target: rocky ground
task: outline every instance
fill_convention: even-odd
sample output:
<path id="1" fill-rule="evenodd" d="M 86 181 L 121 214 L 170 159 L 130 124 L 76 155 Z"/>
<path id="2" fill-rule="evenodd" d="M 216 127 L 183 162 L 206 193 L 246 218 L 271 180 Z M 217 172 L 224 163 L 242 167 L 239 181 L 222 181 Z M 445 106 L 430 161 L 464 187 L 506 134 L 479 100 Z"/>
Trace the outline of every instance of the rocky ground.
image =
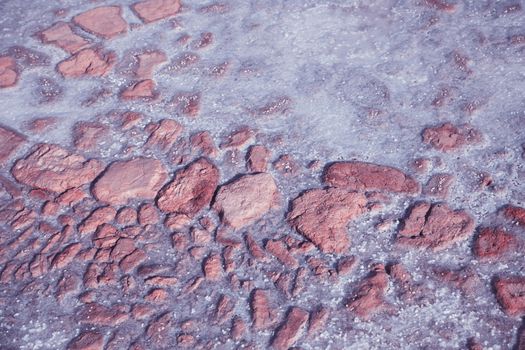
<path id="1" fill-rule="evenodd" d="M 37 1 L 4 0 L 0 2 L 0 308 L 0 349 L 7 349 L 391 349 L 525 349 L 525 165 L 525 4 L 518 0 L 384 0 L 380 1 L 306 0 L 193 0 L 83 0 Z"/>

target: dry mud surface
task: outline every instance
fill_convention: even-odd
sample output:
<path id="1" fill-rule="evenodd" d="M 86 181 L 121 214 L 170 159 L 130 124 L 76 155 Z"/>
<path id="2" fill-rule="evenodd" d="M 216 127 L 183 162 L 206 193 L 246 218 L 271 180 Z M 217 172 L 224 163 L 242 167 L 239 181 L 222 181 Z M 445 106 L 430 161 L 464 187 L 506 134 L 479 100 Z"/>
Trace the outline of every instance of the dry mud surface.
<path id="1" fill-rule="evenodd" d="M 0 5 L 0 349 L 6 349 L 428 349 L 525 349 L 525 184 L 525 4 L 519 0 L 384 0 L 380 1 L 306 0 L 114 0 L 75 0 L 41 1 L 1 0 Z"/>

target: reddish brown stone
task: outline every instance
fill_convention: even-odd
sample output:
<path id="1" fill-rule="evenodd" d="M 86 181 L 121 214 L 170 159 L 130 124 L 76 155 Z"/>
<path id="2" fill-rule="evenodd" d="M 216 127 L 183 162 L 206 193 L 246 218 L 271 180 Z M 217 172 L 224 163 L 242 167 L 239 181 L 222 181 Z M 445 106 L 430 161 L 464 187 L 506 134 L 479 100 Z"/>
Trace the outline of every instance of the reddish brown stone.
<path id="1" fill-rule="evenodd" d="M 160 288 L 156 288 L 149 291 L 144 298 L 145 301 L 152 303 L 157 303 L 157 304 L 166 302 L 167 301 L 169 297 L 169 293 L 164 289 Z"/>
<path id="2" fill-rule="evenodd" d="M 292 210 L 288 213 L 287 218 L 290 224 L 302 234 L 311 241 L 321 250 L 326 253 L 342 253 L 348 249 L 350 242 L 346 228 L 350 220 L 364 213 L 366 204 L 366 199 L 364 195 L 356 192 L 349 192 L 345 190 L 336 188 L 330 188 L 328 189 L 316 189 L 307 191 L 292 201 Z"/>
<path id="3" fill-rule="evenodd" d="M 322 306 L 320 306 L 311 313 L 309 321 L 308 334 L 311 335 L 321 332 L 324 329 L 330 315 L 330 310 Z"/>
<path id="4" fill-rule="evenodd" d="M 4 165 L 10 158 L 26 141 L 26 137 L 15 131 L 4 126 L 0 126 L 0 165 Z"/>
<path id="5" fill-rule="evenodd" d="M 52 44 L 56 46 L 61 48 L 69 53 L 74 53 L 90 45 L 90 42 L 86 39 L 74 33 L 71 29 L 70 24 L 63 22 L 57 22 L 47 29 L 39 33 L 39 36 L 43 43 L 48 44 Z"/>
<path id="6" fill-rule="evenodd" d="M 142 99 L 148 100 L 153 99 L 157 97 L 157 93 L 155 91 L 155 83 L 152 79 L 147 79 L 132 84 L 121 92 L 120 97 L 125 100 Z"/>
<path id="7" fill-rule="evenodd" d="M 378 264 L 374 266 L 370 275 L 363 280 L 361 282 L 346 304 L 347 309 L 362 318 L 367 319 L 386 306 L 384 298 L 384 294 L 388 287 L 388 276 L 383 265 L 382 264 Z"/>
<path id="8" fill-rule="evenodd" d="M 67 295 L 75 293 L 81 285 L 81 281 L 79 277 L 71 273 L 67 272 L 62 277 L 57 284 L 56 298 L 60 300 L 67 296 Z"/>
<path id="9" fill-rule="evenodd" d="M 103 305 L 95 303 L 88 303 L 80 309 L 77 315 L 80 322 L 94 325 L 107 326 L 115 326 L 120 324 L 125 321 L 129 318 L 126 308 L 118 306 L 107 307 Z"/>
<path id="10" fill-rule="evenodd" d="M 127 238 L 120 238 L 116 243 L 112 249 L 110 254 L 110 258 L 115 261 L 119 261 L 125 257 L 131 254 L 135 249 L 135 244 L 133 239 Z"/>
<path id="11" fill-rule="evenodd" d="M 174 120 L 170 119 L 164 119 L 159 122 L 155 124 L 151 124 L 147 127 L 150 129 L 150 135 L 146 143 L 146 146 L 151 147 L 155 147 L 160 149 L 165 152 L 169 151 L 183 130 L 182 125 Z"/>
<path id="12" fill-rule="evenodd" d="M 296 307 L 292 307 L 287 316 L 285 321 L 281 327 L 277 330 L 273 339 L 272 344 L 273 348 L 280 350 L 286 350 L 290 348 L 298 339 L 301 333 L 301 331 L 305 326 L 309 316 L 308 312 L 300 308 Z"/>
<path id="13" fill-rule="evenodd" d="M 57 66 L 57 71 L 63 76 L 67 78 L 73 78 L 85 76 L 103 76 L 109 73 L 116 60 L 116 55 L 112 52 L 105 53 L 87 48 L 89 49 L 84 49 L 76 53 L 71 57 L 61 62 Z"/>
<path id="14" fill-rule="evenodd" d="M 503 277 L 497 278 L 494 284 L 497 299 L 503 309 L 509 316 L 518 317 L 525 315 L 525 277 L 519 276 L 512 276 L 510 277 Z"/>
<path id="15" fill-rule="evenodd" d="M 174 326 L 174 322 L 173 318 L 170 313 L 166 313 L 156 319 L 156 320 L 151 321 L 146 330 L 146 334 L 150 341 L 158 345 L 162 345 L 167 343 L 169 339 L 169 334 Z"/>
<path id="16" fill-rule="evenodd" d="M 88 122 L 82 121 L 75 124 L 73 131 L 74 144 L 76 148 L 82 150 L 86 151 L 93 150 L 99 148 L 101 140 L 106 139 L 109 130 L 107 126 L 103 124 L 96 122 Z"/>
<path id="17" fill-rule="evenodd" d="M 220 214 L 222 222 L 236 229 L 252 224 L 261 218 L 270 210 L 278 206 L 280 198 L 279 191 L 272 176 L 266 173 L 244 175 L 222 186 L 217 194 L 213 207 Z"/>
<path id="18" fill-rule="evenodd" d="M 423 194 L 439 198 L 444 199 L 448 196 L 449 189 L 452 184 L 454 180 L 454 176 L 447 174 L 436 174 L 431 177 L 423 189 Z"/>
<path id="19" fill-rule="evenodd" d="M 426 128 L 422 133 L 423 142 L 430 145 L 437 150 L 445 152 L 449 152 L 457 150 L 467 145 L 468 145 L 480 142 L 482 138 L 480 132 L 467 125 L 454 126 L 452 123 L 446 123 L 438 126 Z"/>
<path id="20" fill-rule="evenodd" d="M 104 339 L 103 335 L 97 332 L 87 331 L 82 333 L 73 339 L 68 345 L 66 350 L 102 350 L 104 347 Z"/>
<path id="21" fill-rule="evenodd" d="M 192 135 L 190 138 L 190 144 L 202 154 L 206 156 L 212 157 L 216 157 L 218 152 L 212 137 L 209 132 L 203 131 Z"/>
<path id="22" fill-rule="evenodd" d="M 523 208 L 511 205 L 507 205 L 507 206 L 503 208 L 503 214 L 506 218 L 511 220 L 515 222 L 517 224 L 521 226 L 525 226 L 525 208 Z"/>
<path id="23" fill-rule="evenodd" d="M 134 252 L 122 259 L 119 265 L 123 272 L 126 273 L 130 272 L 132 270 L 146 260 L 148 256 L 142 250 L 138 249 L 137 248 Z"/>
<path id="24" fill-rule="evenodd" d="M 136 126 L 140 123 L 144 116 L 140 113 L 134 112 L 126 112 L 121 115 L 121 121 L 120 128 L 123 130 L 129 130 Z"/>
<path id="25" fill-rule="evenodd" d="M 201 33 L 199 38 L 193 42 L 191 46 L 195 49 L 201 49 L 206 47 L 212 44 L 214 40 L 213 37 L 214 39 L 213 33 L 209 32 L 203 32 L 205 33 Z"/>
<path id="26" fill-rule="evenodd" d="M 277 258 L 280 262 L 289 268 L 294 269 L 298 267 L 298 262 L 289 252 L 285 244 L 280 240 L 268 240 L 266 243 L 266 250 L 271 254 Z"/>
<path id="27" fill-rule="evenodd" d="M 16 61 L 11 57 L 7 56 L 0 56 L 0 88 L 5 88 L 10 87 L 15 85 L 18 79 L 18 74 L 16 65 Z"/>
<path id="28" fill-rule="evenodd" d="M 165 182 L 168 176 L 166 168 L 161 161 L 150 158 L 139 157 L 131 160 L 114 162 L 105 170 L 103 174 L 95 183 L 93 189 L 93 195 L 99 200 L 114 205 L 126 204 L 130 200 L 139 199 L 146 200 L 150 200 L 155 198 L 159 190 Z"/>
<path id="29" fill-rule="evenodd" d="M 59 253 L 55 256 L 51 264 L 51 269 L 58 269 L 63 268 L 73 261 L 73 260 L 81 249 L 81 243 L 74 243 L 69 245 L 65 248 Z"/>
<path id="30" fill-rule="evenodd" d="M 97 208 L 79 225 L 78 230 L 81 235 L 85 235 L 94 232 L 99 226 L 103 224 L 112 222 L 116 215 L 116 210 L 109 206 Z"/>
<path id="31" fill-rule="evenodd" d="M 420 187 L 416 180 L 395 168 L 381 165 L 356 161 L 349 162 L 339 162 L 329 165 L 326 169 L 323 176 L 323 180 L 327 185 L 354 191 L 385 191 L 390 192 L 414 194 L 420 192 Z"/>
<path id="32" fill-rule="evenodd" d="M 253 292 L 250 305 L 252 312 L 253 326 L 256 330 L 260 330 L 267 329 L 273 325 L 275 320 L 275 311 L 271 309 L 269 301 L 267 296 L 267 292 L 261 289 L 257 289 Z"/>
<path id="33" fill-rule="evenodd" d="M 144 0 L 136 3 L 131 6 L 133 10 L 137 15 L 144 23 L 148 23 L 160 20 L 169 17 L 176 15 L 179 11 L 181 6 L 180 0 Z"/>
<path id="34" fill-rule="evenodd" d="M 159 214 L 156 208 L 153 204 L 149 203 L 147 203 L 140 206 L 138 212 L 138 220 L 141 226 L 142 225 L 151 225 L 156 224 L 158 223 L 160 219 Z"/>
<path id="35" fill-rule="evenodd" d="M 142 79 L 151 79 L 154 71 L 155 67 L 167 61 L 167 57 L 165 53 L 160 51 L 152 51 L 150 52 L 146 52 L 136 55 L 137 61 L 138 61 L 138 65 L 135 70 L 135 74 L 137 78 Z"/>
<path id="36" fill-rule="evenodd" d="M 270 150 L 265 147 L 261 145 L 254 145 L 249 148 L 247 155 L 247 167 L 250 172 L 265 172 L 267 169 L 267 165 L 271 154 Z"/>
<path id="37" fill-rule="evenodd" d="M 117 215 L 115 219 L 118 224 L 121 225 L 127 226 L 134 225 L 137 221 L 137 211 L 134 209 L 130 207 L 124 207 L 118 211 Z"/>
<path id="38" fill-rule="evenodd" d="M 444 203 L 432 204 L 425 202 L 421 202 L 416 204 L 410 209 L 410 213 L 404 221 L 402 228 L 399 232 L 396 240 L 398 244 L 419 248 L 425 248 L 437 251 L 445 249 L 457 242 L 463 241 L 472 235 L 474 227 L 474 221 L 469 214 L 461 210 L 452 210 Z"/>
<path id="39" fill-rule="evenodd" d="M 58 196 L 55 201 L 60 205 L 65 206 L 72 206 L 79 202 L 85 198 L 89 196 L 88 195 L 83 189 L 77 188 L 71 188 Z"/>
<path id="40" fill-rule="evenodd" d="M 338 260 L 337 265 L 337 272 L 340 276 L 348 274 L 354 270 L 358 262 L 358 258 L 354 256 L 350 256 L 348 257 L 344 257 Z"/>
<path id="41" fill-rule="evenodd" d="M 121 15 L 121 8 L 118 6 L 104 6 L 92 9 L 73 17 L 73 22 L 88 32 L 89 32 L 105 39 L 109 39 L 113 37 L 126 32 L 128 27 Z"/>
<path id="42" fill-rule="evenodd" d="M 295 176 L 299 171 L 299 167 L 298 163 L 294 160 L 292 156 L 287 154 L 285 154 L 280 156 L 277 160 L 272 163 L 273 168 L 277 171 L 286 176 L 290 176 L 288 175 Z"/>
<path id="43" fill-rule="evenodd" d="M 220 145 L 220 149 L 233 148 L 241 148 L 252 139 L 254 135 L 254 131 L 247 126 L 243 126 L 228 136 Z"/>
<path id="44" fill-rule="evenodd" d="M 476 256 L 481 259 L 497 259 L 509 252 L 517 249 L 518 245 L 518 241 L 515 236 L 499 228 L 482 228 L 474 243 L 473 250 Z"/>
<path id="45" fill-rule="evenodd" d="M 17 161 L 11 171 L 16 180 L 24 184 L 32 187 L 60 193 L 74 187 L 78 187 L 93 181 L 103 168 L 102 162 L 93 159 L 87 160 L 82 156 L 70 153 L 66 150 L 56 145 L 50 144 L 40 144 L 34 148 L 26 158 Z"/>
<path id="46" fill-rule="evenodd" d="M 212 281 L 216 281 L 220 279 L 223 273 L 223 268 L 221 258 L 219 254 L 213 253 L 205 259 L 203 266 L 203 271 L 206 278 L 207 279 Z"/>
<path id="47" fill-rule="evenodd" d="M 244 321 L 239 317 L 234 317 L 232 324 L 230 335 L 234 340 L 238 340 L 242 338 L 246 331 L 246 325 Z"/>
<path id="48" fill-rule="evenodd" d="M 134 319 L 141 320 L 147 319 L 151 317 L 152 315 L 156 313 L 157 309 L 157 307 L 152 306 L 144 304 L 134 304 L 131 310 L 132 316 Z"/>
<path id="49" fill-rule="evenodd" d="M 235 303 L 231 298 L 226 295 L 223 294 L 219 299 L 217 305 L 215 313 L 215 317 L 218 323 L 222 324 L 230 320 L 234 310 L 235 304 Z"/>
<path id="50" fill-rule="evenodd" d="M 204 158 L 200 158 L 187 166 L 186 168 L 177 172 L 174 179 L 160 191 L 157 201 L 157 205 L 163 212 L 178 213 L 193 217 L 204 207 L 208 206 L 217 187 L 219 179 L 219 171 L 211 162 Z"/>

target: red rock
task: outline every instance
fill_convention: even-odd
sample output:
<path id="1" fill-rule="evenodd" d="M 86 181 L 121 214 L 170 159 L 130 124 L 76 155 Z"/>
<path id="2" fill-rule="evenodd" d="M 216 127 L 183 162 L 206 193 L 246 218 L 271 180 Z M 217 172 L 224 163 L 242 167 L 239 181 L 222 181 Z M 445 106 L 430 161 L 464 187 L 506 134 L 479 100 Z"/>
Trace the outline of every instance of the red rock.
<path id="1" fill-rule="evenodd" d="M 395 168 L 381 165 L 356 161 L 349 162 L 339 162 L 329 165 L 326 169 L 323 176 L 323 180 L 326 185 L 354 191 L 383 191 L 401 193 L 415 194 L 420 191 L 420 187 L 416 180 Z"/>
<path id="2" fill-rule="evenodd" d="M 228 136 L 220 145 L 220 149 L 235 148 L 240 149 L 247 143 L 252 140 L 254 135 L 254 131 L 247 126 L 243 126 Z"/>
<path id="3" fill-rule="evenodd" d="M 245 323 L 240 317 L 236 316 L 233 320 L 230 334 L 231 336 L 234 340 L 238 340 L 242 338 L 246 331 L 246 325 Z"/>
<path id="4" fill-rule="evenodd" d="M 140 123 L 144 116 L 140 113 L 134 112 L 126 112 L 121 115 L 121 123 L 120 128 L 123 130 L 129 130 L 136 126 Z"/>
<path id="5" fill-rule="evenodd" d="M 223 270 L 221 258 L 219 254 L 211 253 L 205 260 L 203 266 L 203 271 L 206 278 L 211 281 L 216 281 L 220 279 L 223 273 Z"/>
<path id="6" fill-rule="evenodd" d="M 20 147 L 24 145 L 26 141 L 26 137 L 15 131 L 11 129 L 4 126 L 0 126 L 0 165 L 5 165 L 10 158 Z"/>
<path id="7" fill-rule="evenodd" d="M 65 248 L 59 253 L 55 256 L 51 264 L 51 269 L 58 269 L 63 268 L 72 262 L 82 247 L 80 243 L 74 243 L 69 245 Z"/>
<path id="8" fill-rule="evenodd" d="M 525 277 L 519 276 L 504 277 L 497 278 L 494 284 L 497 299 L 503 309 L 509 316 L 518 317 L 525 315 Z"/>
<path id="9" fill-rule="evenodd" d="M 39 33 L 39 36 L 42 42 L 46 44 L 52 44 L 56 46 L 61 48 L 71 54 L 77 52 L 82 49 L 90 45 L 90 42 L 86 39 L 74 33 L 71 29 L 70 24 L 63 22 L 58 22 L 49 28 Z"/>
<path id="10" fill-rule="evenodd" d="M 160 286 L 167 287 L 174 286 L 178 283 L 178 279 L 176 277 L 162 276 L 155 276 L 148 278 L 145 280 L 145 284 L 150 285 Z"/>
<path id="11" fill-rule="evenodd" d="M 105 125 L 98 122 L 88 122 L 82 121 L 75 124 L 73 132 L 74 144 L 76 148 L 85 151 L 94 150 L 100 147 L 100 143 L 108 137 L 109 128 Z"/>
<path id="12" fill-rule="evenodd" d="M 289 268 L 294 269 L 298 267 L 298 262 L 289 252 L 286 246 L 282 241 L 278 240 L 268 240 L 266 243 L 266 250 L 271 254 L 277 258 L 280 262 Z"/>
<path id="13" fill-rule="evenodd" d="M 468 267 L 461 268 L 456 270 L 451 269 L 447 267 L 433 267 L 432 271 L 435 277 L 443 282 L 461 290 L 462 293 L 469 296 L 475 295 L 475 293 L 479 291 L 482 286 L 481 280 L 479 276 L 472 268 Z"/>
<path id="14" fill-rule="evenodd" d="M 78 187 L 91 182 L 99 175 L 103 168 L 102 162 L 94 159 L 88 160 L 79 155 L 70 153 L 66 150 L 57 145 L 49 144 L 38 144 L 26 158 L 17 161 L 11 171 L 13 176 L 20 182 L 31 187 L 47 190 L 52 192 L 61 193 L 71 188 Z"/>
<path id="15" fill-rule="evenodd" d="M 151 99 L 155 98 L 158 94 L 154 91 L 155 89 L 155 82 L 150 79 L 147 79 L 134 83 L 125 89 L 121 92 L 120 97 L 125 100 L 140 99 Z"/>
<path id="16" fill-rule="evenodd" d="M 166 168 L 161 161 L 150 158 L 139 157 L 131 160 L 123 161 L 117 161 L 111 164 L 94 184 L 93 191 L 94 196 L 100 201 L 115 205 L 125 204 L 130 200 L 140 199 L 141 200 L 151 200 L 155 198 L 159 190 L 165 182 L 168 176 Z"/>
<path id="17" fill-rule="evenodd" d="M 260 289 L 256 289 L 253 293 L 250 305 L 252 312 L 253 326 L 256 330 L 260 330 L 267 329 L 274 324 L 275 316 L 275 312 L 270 307 L 270 306 L 266 291 Z"/>
<path id="18" fill-rule="evenodd" d="M 438 126 L 426 128 L 422 133 L 423 142 L 430 145 L 437 150 L 445 152 L 449 152 L 457 150 L 467 145 L 474 144 L 480 142 L 482 138 L 480 132 L 467 125 L 454 126 L 452 123 L 446 123 Z"/>
<path id="19" fill-rule="evenodd" d="M 193 335 L 187 334 L 182 334 L 177 337 L 177 344 L 182 348 L 184 348 L 193 347 L 195 343 L 195 338 Z"/>
<path id="20" fill-rule="evenodd" d="M 160 345 L 166 344 L 169 339 L 169 335 L 175 326 L 173 318 L 169 312 L 162 315 L 155 320 L 151 321 L 146 330 L 146 334 L 150 341 L 155 344 Z"/>
<path id="21" fill-rule="evenodd" d="M 350 256 L 348 257 L 344 257 L 338 260 L 337 265 L 337 272 L 340 276 L 348 274 L 354 270 L 358 262 L 358 258 L 354 256 Z"/>
<path id="22" fill-rule="evenodd" d="M 105 6 L 92 9 L 73 17 L 73 22 L 86 31 L 96 35 L 105 39 L 109 39 L 127 31 L 127 24 L 121 16 L 121 8 L 118 6 Z"/>
<path id="23" fill-rule="evenodd" d="M 135 249 L 135 244 L 133 239 L 127 238 L 120 238 L 116 243 L 112 249 L 110 254 L 110 258 L 115 261 L 119 261 L 125 257 L 131 254 Z"/>
<path id="24" fill-rule="evenodd" d="M 141 304 L 134 304 L 131 310 L 132 316 L 134 319 L 141 320 L 147 319 L 151 317 L 157 310 L 157 308 L 149 305 Z"/>
<path id="25" fill-rule="evenodd" d="M 142 250 L 138 249 L 137 248 L 134 252 L 122 259 L 119 265 L 123 272 L 127 273 L 131 271 L 140 264 L 147 259 L 147 255 Z"/>
<path id="26" fill-rule="evenodd" d="M 61 300 L 68 295 L 77 292 L 81 284 L 81 281 L 79 277 L 70 273 L 65 273 L 62 277 L 57 284 L 57 290 L 56 295 L 57 299 Z"/>
<path id="27" fill-rule="evenodd" d="M 103 350 L 104 346 L 104 339 L 103 335 L 97 332 L 87 331 L 82 333 L 73 339 L 67 346 L 67 350 Z"/>
<path id="28" fill-rule="evenodd" d="M 134 225 L 137 221 L 137 211 L 134 209 L 130 207 L 124 207 L 118 211 L 116 218 L 116 222 L 120 225 L 127 226 Z"/>
<path id="29" fill-rule="evenodd" d="M 300 335 L 301 331 L 305 326 L 308 320 L 308 312 L 300 308 L 296 307 L 292 307 L 288 314 L 284 323 L 276 332 L 272 342 L 272 346 L 277 350 L 286 350 L 290 348 L 298 339 Z"/>
<path id="30" fill-rule="evenodd" d="M 423 189 L 423 194 L 430 196 L 433 196 L 438 198 L 445 199 L 448 195 L 449 189 L 452 184 L 454 180 L 454 176 L 447 174 L 436 174 L 431 177 Z"/>
<path id="31" fill-rule="evenodd" d="M 0 88 L 5 88 L 13 86 L 17 83 L 18 77 L 16 62 L 12 57 L 6 56 L 0 56 Z"/>
<path id="32" fill-rule="evenodd" d="M 160 149 L 165 152 L 169 151 L 183 130 L 183 126 L 179 123 L 174 120 L 170 119 L 164 119 L 159 122 L 155 124 L 148 125 L 148 129 L 150 130 L 150 135 L 146 143 L 146 147 L 155 147 Z"/>
<path id="33" fill-rule="evenodd" d="M 271 209 L 277 207 L 280 199 L 280 194 L 273 178 L 270 174 L 264 173 L 244 175 L 220 187 L 212 207 L 220 214 L 222 222 L 236 229 L 252 224 L 261 218 Z"/>
<path id="34" fill-rule="evenodd" d="M 163 212 L 178 213 L 193 217 L 205 207 L 208 206 L 217 187 L 219 179 L 219 171 L 212 163 L 204 158 L 200 158 L 187 166 L 186 168 L 177 172 L 174 179 L 160 191 L 157 201 L 157 205 Z"/>
<path id="35" fill-rule="evenodd" d="M 515 236 L 499 228 L 482 228 L 474 243 L 473 250 L 476 256 L 481 259 L 499 259 L 507 253 L 516 250 L 518 247 L 518 241 Z"/>
<path id="36" fill-rule="evenodd" d="M 270 158 L 271 154 L 270 150 L 265 147 L 261 145 L 254 145 L 249 148 L 247 156 L 247 167 L 250 172 L 265 172 L 267 169 L 267 165 Z"/>
<path id="37" fill-rule="evenodd" d="M 156 208 L 153 204 L 149 203 L 145 203 L 147 204 L 144 204 L 139 207 L 138 216 L 138 220 L 140 224 L 141 225 L 152 225 L 158 223 L 160 219 L 159 214 Z"/>
<path id="38" fill-rule="evenodd" d="M 320 306 L 311 313 L 309 321 L 308 334 L 311 335 L 321 332 L 324 329 L 330 315 L 329 309 L 322 306 Z"/>
<path id="39" fill-rule="evenodd" d="M 73 78 L 85 76 L 103 76 L 109 73 L 116 60 L 116 55 L 112 52 L 104 53 L 88 48 L 89 49 L 84 49 L 76 53 L 71 57 L 61 62 L 57 66 L 57 71 L 63 76 L 67 78 Z"/>
<path id="40" fill-rule="evenodd" d="M 174 16 L 179 12 L 181 5 L 179 0 L 143 0 L 145 1 L 140 1 L 130 6 L 137 15 L 144 23 L 148 23 L 160 20 L 165 18 Z"/>
<path id="41" fill-rule="evenodd" d="M 387 272 L 396 286 L 400 300 L 405 303 L 409 304 L 420 303 L 431 297 L 432 293 L 426 288 L 422 284 L 416 283 L 411 275 L 401 263 L 395 263 L 387 266 Z"/>
<path id="42" fill-rule="evenodd" d="M 345 190 L 336 188 L 330 188 L 328 189 L 316 189 L 307 191 L 292 201 L 292 209 L 287 216 L 288 222 L 303 235 L 310 240 L 322 251 L 326 253 L 340 253 L 345 252 L 348 248 L 350 243 L 346 228 L 350 220 L 360 215 L 365 212 L 366 199 L 364 195 L 356 192 L 349 192 Z"/>
<path id="43" fill-rule="evenodd" d="M 156 288 L 149 291 L 144 298 L 145 301 L 152 303 L 157 303 L 157 304 L 166 302 L 167 301 L 169 297 L 169 293 L 165 290 L 160 288 Z"/>
<path id="44" fill-rule="evenodd" d="M 36 118 L 32 120 L 26 124 L 26 130 L 27 130 L 33 133 L 39 134 L 44 132 L 55 126 L 58 122 L 60 118 L 52 117 L 43 117 L 41 118 Z"/>
<path id="45" fill-rule="evenodd" d="M 192 135 L 190 138 L 190 144 L 195 148 L 199 150 L 203 155 L 211 157 L 216 157 L 218 152 L 212 137 L 208 131 L 203 131 Z"/>
<path id="46" fill-rule="evenodd" d="M 155 67 L 167 61 L 167 57 L 165 53 L 160 51 L 152 51 L 150 52 L 146 52 L 136 55 L 137 61 L 138 61 L 138 65 L 135 70 L 135 74 L 137 78 L 142 79 L 151 79 L 154 71 Z"/>
<path id="47" fill-rule="evenodd" d="M 89 234 L 95 231 L 99 226 L 103 224 L 112 222 L 116 215 L 116 210 L 111 207 L 107 206 L 105 207 L 97 208 L 79 225 L 78 230 L 81 235 Z"/>
<path id="48" fill-rule="evenodd" d="M 83 190 L 79 188 L 72 188 L 68 190 L 59 195 L 56 199 L 56 203 L 62 206 L 72 206 L 79 202 L 85 198 L 89 195 Z"/>
<path id="49" fill-rule="evenodd" d="M 445 249 L 457 242 L 463 241 L 472 235 L 474 227 L 474 221 L 470 215 L 462 210 L 452 210 L 444 203 L 432 204 L 425 202 L 419 202 L 410 209 L 410 212 L 397 236 L 396 242 L 402 245 L 414 247 L 431 249 L 437 251 Z"/>
<path id="50" fill-rule="evenodd" d="M 274 160 L 273 165 L 272 163 L 274 169 L 284 175 L 289 175 L 296 176 L 299 171 L 299 166 L 292 156 L 287 154 L 285 154 L 280 156 L 279 157 L 275 162 Z"/>
<path id="51" fill-rule="evenodd" d="M 525 208 L 523 208 L 511 205 L 507 205 L 507 206 L 503 208 L 503 214 L 506 218 L 511 220 L 515 222 L 519 225 L 521 226 L 525 226 Z"/>
<path id="52" fill-rule="evenodd" d="M 383 265 L 382 264 L 378 264 L 373 267 L 372 271 L 369 276 L 362 280 L 356 290 L 349 299 L 346 304 L 346 308 L 353 313 L 362 318 L 367 319 L 385 307 L 384 293 L 385 293 L 388 287 L 388 276 Z"/>
<path id="53" fill-rule="evenodd" d="M 103 305 L 95 303 L 88 303 L 80 309 L 77 313 L 78 318 L 81 323 L 85 323 L 94 325 L 105 326 L 115 326 L 120 324 L 125 321 L 129 318 L 128 313 L 126 309 L 120 306 L 107 307 Z"/>
<path id="54" fill-rule="evenodd" d="M 175 95 L 172 99 L 169 104 L 170 109 L 175 109 L 184 115 L 195 118 L 199 114 L 201 102 L 201 92 L 182 92 Z"/>
<path id="55" fill-rule="evenodd" d="M 235 303 L 231 298 L 226 295 L 223 294 L 219 299 L 216 309 L 215 313 L 215 317 L 218 323 L 222 324 L 230 320 L 234 310 L 235 304 Z"/>

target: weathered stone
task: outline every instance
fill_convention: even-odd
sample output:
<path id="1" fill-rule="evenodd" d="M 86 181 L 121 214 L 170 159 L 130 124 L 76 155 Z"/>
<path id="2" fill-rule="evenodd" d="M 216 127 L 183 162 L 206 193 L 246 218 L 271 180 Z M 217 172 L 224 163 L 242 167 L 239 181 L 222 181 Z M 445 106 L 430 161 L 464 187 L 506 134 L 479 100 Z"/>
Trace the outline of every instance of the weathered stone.
<path id="1" fill-rule="evenodd" d="M 277 350 L 286 350 L 290 348 L 298 340 L 301 331 L 305 326 L 309 316 L 308 312 L 300 308 L 296 307 L 292 307 L 288 314 L 284 323 L 276 332 L 272 342 L 272 346 Z"/>
<path id="2" fill-rule="evenodd" d="M 180 0 L 143 0 L 145 1 L 140 1 L 131 6 L 132 8 L 137 15 L 144 23 L 148 23 L 160 20 L 169 17 L 176 15 L 179 11 L 181 6 Z"/>
<path id="3" fill-rule="evenodd" d="M 457 150 L 467 145 L 474 144 L 480 142 L 482 138 L 481 133 L 469 125 L 465 125 L 455 126 L 450 123 L 445 123 L 438 126 L 426 128 L 422 133 L 423 142 L 442 152 L 449 152 Z"/>
<path id="4" fill-rule="evenodd" d="M 15 131 L 11 129 L 4 126 L 0 126 L 0 165 L 4 165 L 10 158 L 26 141 L 26 137 Z"/>
<path id="5" fill-rule="evenodd" d="M 349 299 L 346 304 L 347 309 L 362 318 L 367 319 L 386 306 L 384 298 L 384 294 L 388 287 L 388 276 L 383 265 L 378 263 L 373 269 L 369 276 L 364 279 L 359 285 L 356 290 Z"/>
<path id="6" fill-rule="evenodd" d="M 128 27 L 121 15 L 121 10 L 120 6 L 105 6 L 92 9 L 73 17 L 73 22 L 85 30 L 102 38 L 109 39 L 113 37 L 126 32 Z"/>
<path id="7" fill-rule="evenodd" d="M 18 77 L 16 62 L 12 57 L 8 56 L 0 56 L 0 88 L 5 88 L 13 86 L 17 83 Z"/>
<path id="8" fill-rule="evenodd" d="M 260 289 L 256 289 L 253 293 L 250 305 L 251 305 L 253 323 L 253 327 L 257 330 L 267 329 L 273 325 L 275 320 L 275 312 L 271 309 L 267 295 L 266 291 Z"/>
<path id="9" fill-rule="evenodd" d="M 495 279 L 494 286 L 496 293 L 496 297 L 502 308 L 509 316 L 520 317 L 525 315 L 525 277 L 519 276 L 513 276 L 509 277 L 502 277 Z"/>
<path id="10" fill-rule="evenodd" d="M 150 135 L 146 143 L 146 147 L 155 147 L 165 152 L 169 151 L 183 130 L 183 126 L 175 120 L 169 119 L 164 119 L 159 122 L 155 124 L 150 124 L 147 129 L 151 129 Z"/>
<path id="11" fill-rule="evenodd" d="M 56 46 L 61 48 L 69 53 L 74 53 L 90 45 L 90 42 L 86 39 L 74 33 L 71 28 L 69 24 L 64 22 L 57 22 L 47 29 L 39 33 L 39 36 L 43 43 L 52 44 Z"/>
<path id="12" fill-rule="evenodd" d="M 497 259 L 509 252 L 517 249 L 518 245 L 518 241 L 515 236 L 499 228 L 482 228 L 474 243 L 473 250 L 475 255 L 479 258 L 484 259 Z"/>
<path id="13" fill-rule="evenodd" d="M 87 331 L 80 334 L 76 337 L 68 344 L 67 349 L 70 350 L 102 350 L 104 347 L 104 339 L 103 335 L 97 332 L 91 331 Z"/>
<path id="14" fill-rule="evenodd" d="M 84 49 L 76 53 L 71 57 L 59 63 L 57 67 L 58 72 L 67 78 L 73 78 L 85 76 L 104 76 L 111 70 L 116 60 L 116 55 L 112 52 L 103 53 L 89 48 L 88 49 Z"/>
<path id="15" fill-rule="evenodd" d="M 132 84 L 126 88 L 121 92 L 120 97 L 125 100 L 142 99 L 154 99 L 157 95 L 154 90 L 155 90 L 155 82 L 150 79 L 145 79 Z"/>

